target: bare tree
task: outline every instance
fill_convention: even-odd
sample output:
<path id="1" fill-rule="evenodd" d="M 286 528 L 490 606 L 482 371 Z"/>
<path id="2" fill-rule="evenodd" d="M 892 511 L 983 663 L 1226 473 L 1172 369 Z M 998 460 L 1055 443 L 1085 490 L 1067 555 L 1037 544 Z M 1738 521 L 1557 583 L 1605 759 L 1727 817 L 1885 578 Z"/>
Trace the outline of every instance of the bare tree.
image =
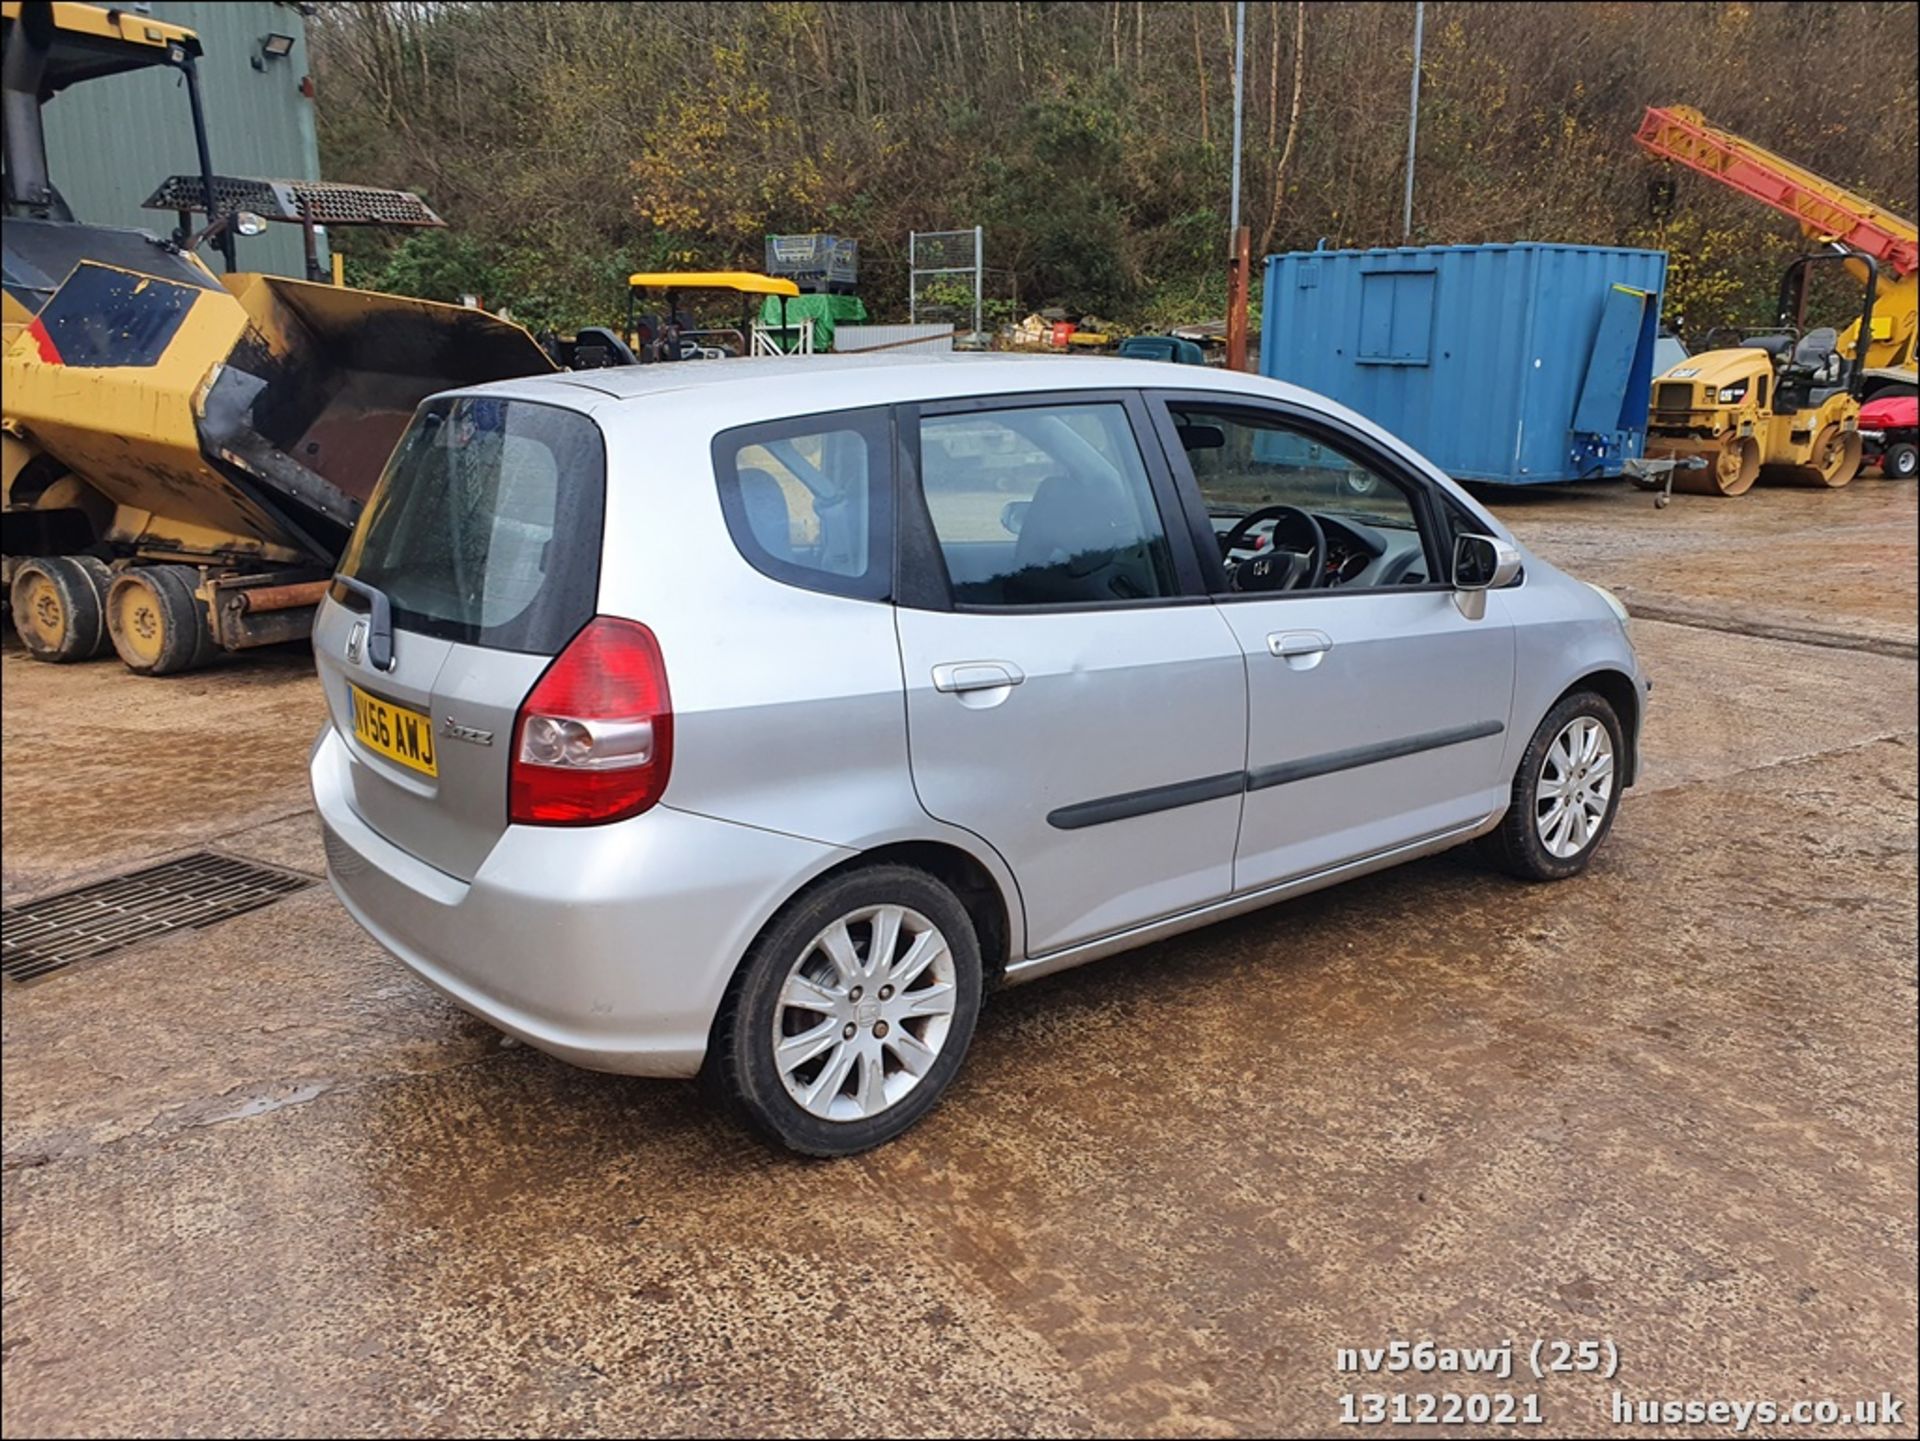
<path id="1" fill-rule="evenodd" d="M 1303 94 L 1305 48 L 1304 31 L 1306 12 L 1306 0 L 1299 0 L 1296 11 L 1292 97 L 1285 144 L 1275 164 L 1268 215 L 1262 231 L 1259 247 L 1261 255 L 1269 251 L 1281 214 L 1288 168 L 1293 156 L 1298 136 Z"/>

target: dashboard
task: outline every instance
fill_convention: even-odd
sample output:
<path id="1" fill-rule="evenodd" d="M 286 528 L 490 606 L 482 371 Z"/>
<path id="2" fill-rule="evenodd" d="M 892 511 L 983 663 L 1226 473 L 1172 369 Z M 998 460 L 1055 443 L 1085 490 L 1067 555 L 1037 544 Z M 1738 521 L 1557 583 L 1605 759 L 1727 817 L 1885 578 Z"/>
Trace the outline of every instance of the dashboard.
<path id="1" fill-rule="evenodd" d="M 1327 555 L 1322 576 L 1314 589 L 1371 588 L 1427 583 L 1427 560 L 1418 530 L 1397 526 L 1375 526 L 1350 516 L 1313 512 L 1326 538 Z M 1226 558 L 1230 564 L 1259 555 L 1272 541 L 1273 525 L 1263 524 Z M 1216 535 L 1223 541 L 1241 517 L 1232 513 L 1220 513 L 1210 516 Z"/>

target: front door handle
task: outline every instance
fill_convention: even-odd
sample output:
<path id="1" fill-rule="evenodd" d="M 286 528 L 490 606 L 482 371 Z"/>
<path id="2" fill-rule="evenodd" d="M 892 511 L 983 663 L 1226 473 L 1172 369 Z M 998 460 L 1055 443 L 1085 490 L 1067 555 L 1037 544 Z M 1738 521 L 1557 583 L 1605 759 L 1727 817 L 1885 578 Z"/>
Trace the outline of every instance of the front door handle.
<path id="1" fill-rule="evenodd" d="M 1298 671 L 1309 671 L 1318 666 L 1334 643 L 1325 633 L 1313 630 L 1272 632 L 1267 638 L 1267 647 L 1271 655 L 1284 661 L 1289 668 Z"/>
<path id="2" fill-rule="evenodd" d="M 1278 658 L 1289 659 L 1319 655 L 1331 649 L 1333 644 L 1330 637 L 1320 631 L 1304 630 L 1270 633 L 1267 638 L 1267 646 L 1271 655 Z"/>
<path id="3" fill-rule="evenodd" d="M 1019 667 L 1009 662 L 997 661 L 969 661 L 935 665 L 931 671 L 935 691 L 956 694 L 1002 688 L 1020 684 L 1025 676 Z"/>

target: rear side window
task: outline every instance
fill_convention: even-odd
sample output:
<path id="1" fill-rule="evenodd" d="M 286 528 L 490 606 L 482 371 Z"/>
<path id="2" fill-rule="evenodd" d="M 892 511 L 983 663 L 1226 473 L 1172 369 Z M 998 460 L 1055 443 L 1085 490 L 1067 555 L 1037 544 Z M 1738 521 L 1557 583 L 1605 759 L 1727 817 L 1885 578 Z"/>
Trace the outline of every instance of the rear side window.
<path id="1" fill-rule="evenodd" d="M 891 423 L 885 409 L 806 417 L 726 431 L 714 440 L 714 458 L 722 510 L 735 547 L 754 568 L 776 580 L 808 589 L 859 598 L 884 599 L 890 591 L 891 484 L 890 471 Z"/>
<path id="2" fill-rule="evenodd" d="M 920 463 L 926 507 L 957 604 L 991 607 L 1048 604 L 1098 605 L 1170 596 L 1177 592 L 1172 560 L 1142 457 L 1123 406 L 1113 401 L 973 411 L 924 417 L 919 424 Z"/>
<path id="3" fill-rule="evenodd" d="M 597 425 L 577 412 L 525 401 L 468 395 L 431 401 L 422 406 L 396 449 L 349 543 L 339 571 L 387 594 L 396 627 L 491 649 L 556 654 L 595 612 L 605 484 L 604 444 Z M 362 603 L 343 587 L 335 587 L 335 598 L 348 606 Z"/>

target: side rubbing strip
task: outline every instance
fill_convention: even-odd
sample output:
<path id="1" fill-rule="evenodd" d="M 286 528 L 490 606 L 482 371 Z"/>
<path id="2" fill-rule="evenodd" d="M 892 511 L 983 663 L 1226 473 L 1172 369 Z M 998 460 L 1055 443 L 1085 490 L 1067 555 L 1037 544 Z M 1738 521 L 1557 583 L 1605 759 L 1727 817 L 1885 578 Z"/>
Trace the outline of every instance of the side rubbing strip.
<path id="1" fill-rule="evenodd" d="M 1246 773 L 1237 771 L 1112 796 L 1062 807 L 1049 813 L 1047 820 L 1055 829 L 1072 830 L 1125 819 L 1234 795 L 1242 791 Z"/>
<path id="2" fill-rule="evenodd" d="M 1488 721 L 1324 754 L 1254 769 L 1249 773 L 1247 787 L 1250 791 L 1280 785 L 1385 761 L 1500 734 L 1505 729 L 1502 722 Z"/>
<path id="3" fill-rule="evenodd" d="M 1502 722 L 1488 721 L 1272 765 L 1249 772 L 1233 772 L 1125 793 L 1066 806 L 1048 813 L 1047 820 L 1052 827 L 1064 830 L 1079 829 L 1230 796 L 1244 790 L 1256 790 L 1372 764 L 1500 734 L 1505 730 Z"/>

